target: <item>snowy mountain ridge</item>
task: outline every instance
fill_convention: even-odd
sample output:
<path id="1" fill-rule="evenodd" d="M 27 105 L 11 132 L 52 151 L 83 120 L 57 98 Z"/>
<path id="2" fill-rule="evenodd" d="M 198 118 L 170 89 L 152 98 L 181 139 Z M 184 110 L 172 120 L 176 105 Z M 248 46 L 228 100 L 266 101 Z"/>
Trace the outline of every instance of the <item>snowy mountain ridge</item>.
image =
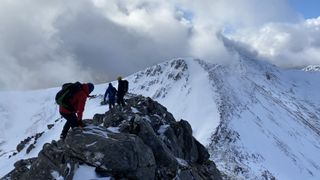
<path id="1" fill-rule="evenodd" d="M 218 87 L 219 93 L 223 99 L 218 107 L 222 107 L 221 122 L 216 132 L 212 137 L 212 143 L 209 145 L 212 152 L 212 157 L 217 163 L 222 162 L 221 166 L 223 166 L 224 171 L 234 175 L 232 178 L 241 179 L 274 179 L 317 179 L 319 176 L 319 168 L 317 152 L 319 152 L 319 143 L 318 139 L 320 127 L 319 124 L 319 96 L 316 91 L 319 87 L 319 81 L 317 77 L 301 71 L 287 70 L 281 70 L 273 66 L 246 58 L 241 58 L 242 63 L 236 68 L 227 67 L 223 70 L 212 69 L 208 68 L 210 75 Z"/>
<path id="2" fill-rule="evenodd" d="M 219 170 L 224 174 L 226 179 L 319 179 L 320 175 L 320 126 L 319 122 L 320 112 L 319 104 L 320 98 L 317 91 L 320 87 L 320 74 L 296 70 L 283 70 L 264 62 L 241 56 L 238 63 L 223 65 L 212 64 L 204 61 L 191 59 L 177 59 L 156 65 L 134 74 L 126 78 L 130 83 L 130 92 L 150 97 L 162 104 L 178 119 L 188 120 L 192 127 L 194 136 L 208 147 L 212 160 L 216 163 Z M 58 88 L 26 92 L 0 92 L 0 116 L 5 122 L 1 125 L 0 142 L 0 177 L 11 170 L 14 162 L 22 158 L 32 157 L 36 155 L 44 143 L 58 138 L 64 122 L 59 116 L 53 99 Z M 45 132 L 37 141 L 33 150 L 26 154 L 25 149 L 13 156 L 17 144 L 26 137 L 41 132 Z M 95 113 L 103 113 L 108 110 L 108 106 L 100 106 L 101 96 L 99 98 L 88 100 L 84 118 L 92 118 Z M 107 84 L 96 85 L 94 94 L 103 94 Z M 47 124 L 54 124 L 53 128 L 47 129 Z"/>
<path id="3" fill-rule="evenodd" d="M 305 71 L 320 71 L 320 65 L 310 65 L 304 68 L 302 69 Z"/>
<path id="4" fill-rule="evenodd" d="M 205 143 L 207 138 L 211 137 L 209 148 L 211 152 L 211 157 L 217 164 L 221 171 L 227 174 L 226 178 L 237 179 L 262 179 L 266 178 L 287 179 L 318 179 L 320 165 L 316 159 L 320 158 L 316 154 L 320 151 L 319 136 L 320 128 L 319 119 L 320 115 L 319 102 L 320 98 L 317 92 L 319 88 L 319 75 L 313 75 L 307 72 L 296 70 L 282 70 L 270 64 L 240 55 L 239 63 L 231 64 L 226 66 L 208 63 L 200 60 L 178 60 L 164 63 L 171 68 L 169 72 L 175 72 L 174 69 L 180 69 L 180 74 L 175 74 L 171 76 L 161 68 L 164 64 L 155 66 L 129 77 L 138 87 L 132 90 L 140 94 L 145 94 L 156 99 L 170 109 L 175 116 L 189 120 L 195 131 L 195 136 Z M 177 82 L 172 85 L 164 84 L 170 82 L 170 77 L 177 77 Z M 211 123 L 209 130 L 202 125 Z M 177 101 L 184 105 L 177 107 Z M 148 81 L 148 89 L 144 88 Z M 140 84 L 139 79 L 143 79 Z"/>

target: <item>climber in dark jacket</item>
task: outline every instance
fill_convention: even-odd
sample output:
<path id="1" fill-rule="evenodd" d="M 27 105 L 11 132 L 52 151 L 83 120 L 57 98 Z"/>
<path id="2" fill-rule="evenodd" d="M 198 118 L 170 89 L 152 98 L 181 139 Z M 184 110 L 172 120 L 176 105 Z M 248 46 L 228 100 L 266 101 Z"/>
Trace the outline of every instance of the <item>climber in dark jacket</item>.
<path id="1" fill-rule="evenodd" d="M 121 76 L 120 76 L 117 78 L 118 82 L 118 86 L 117 99 L 117 103 L 118 105 L 123 107 L 124 105 L 125 107 L 124 96 L 126 94 L 128 90 L 128 81 L 124 80 L 123 81 Z"/>
<path id="2" fill-rule="evenodd" d="M 83 113 L 85 106 L 86 101 L 89 96 L 89 94 L 93 91 L 94 87 L 95 86 L 91 83 L 86 83 L 88 84 L 82 84 L 81 88 L 82 89 L 77 92 L 74 95 L 69 101 L 72 106 L 74 109 L 74 111 L 71 111 L 63 107 L 64 106 L 59 106 L 59 111 L 62 117 L 63 117 L 67 120 L 63 128 L 62 132 L 60 136 L 61 139 L 64 140 L 70 128 L 78 127 L 82 128 L 83 125 L 82 120 Z"/>
<path id="3" fill-rule="evenodd" d="M 109 85 L 107 89 L 106 90 L 104 97 L 104 102 L 106 102 L 106 98 L 108 95 L 109 109 L 112 109 L 115 105 L 115 97 L 117 93 L 117 92 L 116 88 L 112 86 L 112 83 L 109 83 Z"/>

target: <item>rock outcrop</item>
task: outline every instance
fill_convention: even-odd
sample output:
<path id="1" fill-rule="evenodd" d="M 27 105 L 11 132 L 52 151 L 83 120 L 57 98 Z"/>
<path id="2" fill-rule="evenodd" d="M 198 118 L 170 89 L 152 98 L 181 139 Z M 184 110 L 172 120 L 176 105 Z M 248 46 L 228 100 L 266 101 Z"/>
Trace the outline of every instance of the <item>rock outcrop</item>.
<path id="1" fill-rule="evenodd" d="M 136 96 L 126 100 L 127 106 L 120 110 L 117 107 L 103 114 L 96 114 L 93 119 L 85 120 L 85 126 L 82 130 L 77 128 L 69 132 L 67 137 L 64 142 L 60 141 L 53 141 L 44 145 L 38 156 L 32 159 L 18 161 L 15 165 L 15 169 L 3 178 L 6 179 L 57 179 L 57 177 L 65 179 L 72 179 L 75 172 L 81 164 L 86 164 L 95 168 L 95 172 L 101 177 L 111 177 L 111 179 L 177 179 L 189 180 L 194 179 L 209 179 L 220 180 L 221 176 L 214 163 L 209 160 L 209 154 L 205 147 L 196 140 L 192 135 L 192 130 L 190 124 L 184 120 L 176 121 L 171 113 L 164 107 L 150 98 L 146 98 L 142 96 Z"/>

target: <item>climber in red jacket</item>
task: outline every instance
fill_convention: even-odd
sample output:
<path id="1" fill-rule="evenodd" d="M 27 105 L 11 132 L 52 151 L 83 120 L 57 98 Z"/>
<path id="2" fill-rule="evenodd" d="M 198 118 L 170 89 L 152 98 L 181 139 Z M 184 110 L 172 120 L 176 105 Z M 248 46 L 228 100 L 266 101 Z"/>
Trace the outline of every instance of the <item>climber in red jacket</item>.
<path id="1" fill-rule="evenodd" d="M 87 84 L 82 84 L 80 90 L 77 91 L 72 97 L 69 101 L 69 104 L 73 107 L 74 111 L 71 111 L 62 106 L 59 106 L 59 111 L 62 117 L 64 117 L 67 121 L 64 126 L 62 132 L 60 136 L 61 139 L 64 140 L 70 128 L 78 127 L 82 128 L 83 125 L 82 120 L 83 113 L 85 106 L 86 101 L 89 96 L 89 94 L 93 91 L 94 87 L 95 86 L 91 83 L 85 83 Z"/>

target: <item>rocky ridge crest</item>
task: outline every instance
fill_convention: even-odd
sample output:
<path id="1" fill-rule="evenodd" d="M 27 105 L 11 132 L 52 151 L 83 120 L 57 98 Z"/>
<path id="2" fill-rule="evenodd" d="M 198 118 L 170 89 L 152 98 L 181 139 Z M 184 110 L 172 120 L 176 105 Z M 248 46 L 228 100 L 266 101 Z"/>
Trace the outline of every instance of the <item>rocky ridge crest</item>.
<path id="1" fill-rule="evenodd" d="M 70 131 L 64 142 L 60 141 L 53 141 L 44 145 L 38 156 L 38 157 L 19 161 L 15 163 L 15 169 L 2 179 L 55 179 L 60 178 L 67 179 L 73 179 L 74 174 L 80 165 L 85 164 L 94 167 L 98 177 L 109 177 L 113 179 L 207 179 L 221 180 L 221 175 L 214 162 L 210 161 L 208 150 L 192 136 L 192 129 L 189 123 L 184 120 L 176 121 L 171 113 L 168 112 L 166 108 L 150 98 L 139 96 L 133 96 L 126 100 L 127 106 L 121 110 L 117 108 L 112 109 L 104 114 L 97 114 L 91 119 L 84 120 L 85 124 L 83 130 L 76 128 Z"/>

